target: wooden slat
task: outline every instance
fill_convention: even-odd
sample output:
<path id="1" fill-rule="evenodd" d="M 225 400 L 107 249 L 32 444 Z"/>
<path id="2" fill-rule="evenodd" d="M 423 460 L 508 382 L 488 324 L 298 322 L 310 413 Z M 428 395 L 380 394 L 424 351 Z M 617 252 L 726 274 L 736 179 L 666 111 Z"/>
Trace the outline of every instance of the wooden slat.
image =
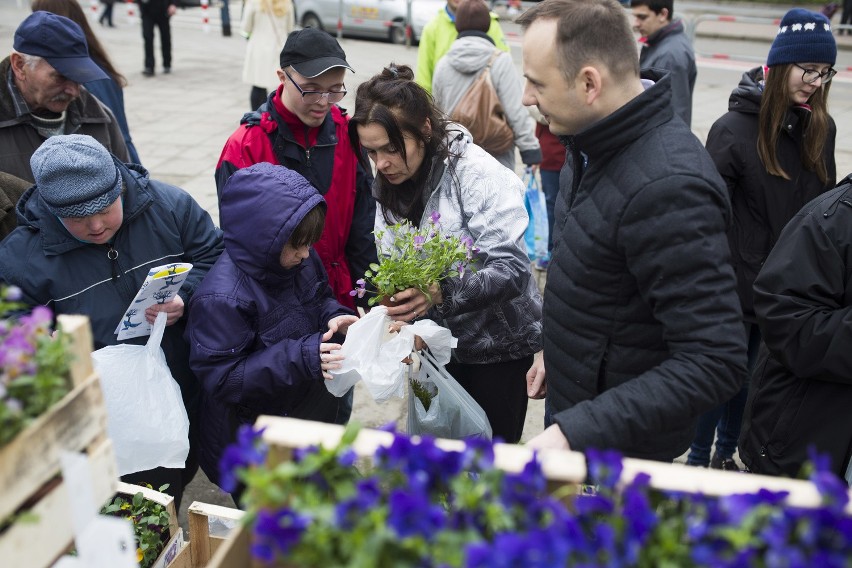
<path id="1" fill-rule="evenodd" d="M 189 532 L 192 561 L 194 567 L 206 567 L 211 558 L 221 546 L 223 541 L 228 540 L 222 537 L 210 536 L 209 531 L 209 516 L 233 520 L 240 520 L 245 513 L 240 510 L 198 502 L 193 502 L 188 509 Z"/>
<path id="2" fill-rule="evenodd" d="M 0 450 L 0 519 L 5 519 L 60 470 L 59 456 L 61 451 L 82 451 L 98 438 L 106 436 L 106 411 L 99 381 L 96 375 L 90 374 L 88 379 L 75 388 L 60 401 Z"/>
<path id="3" fill-rule="evenodd" d="M 807 481 L 691 467 L 683 465 L 625 458 L 621 482 L 629 482 L 640 472 L 650 474 L 650 486 L 658 489 L 694 492 L 717 496 L 756 492 L 762 488 L 789 492 L 788 504 L 801 507 L 818 507 L 822 502 L 814 485 Z M 280 417 L 260 416 L 256 426 L 265 428 L 263 439 L 272 447 L 296 448 L 319 444 L 330 448 L 338 443 L 344 431 L 343 426 Z M 557 450 L 545 450 L 538 453 L 547 480 L 565 483 L 581 483 L 586 477 L 585 459 L 582 453 Z M 495 466 L 508 471 L 520 471 L 532 457 L 532 450 L 521 445 L 495 444 Z M 360 431 L 352 449 L 360 456 L 371 456 L 379 446 L 387 446 L 392 442 L 393 433 L 365 429 Z M 438 440 L 436 444 L 445 449 L 462 448 L 463 442 L 452 440 Z M 845 510 L 852 515 L 852 499 Z"/>
<path id="4" fill-rule="evenodd" d="M 200 563 L 193 556 L 193 563 L 196 568 L 206 567 L 209 568 L 247 568 L 253 565 L 249 554 L 250 532 L 244 527 L 238 527 L 234 532 L 231 538 L 226 539 L 223 545 L 219 547 L 215 554 L 208 562 Z"/>
<path id="5" fill-rule="evenodd" d="M 38 520 L 34 522 L 18 521 L 0 536 L 0 557 L 3 566 L 15 567 L 38 568 L 49 566 L 62 554 L 73 540 L 72 518 L 67 485 L 61 482 L 42 498 L 30 511 Z M 112 445 L 106 438 L 88 453 L 92 480 L 93 497 L 97 503 L 104 503 L 114 495 L 116 487 L 117 473 Z"/>
<path id="6" fill-rule="evenodd" d="M 70 336 L 71 341 L 69 347 L 71 357 L 70 366 L 70 376 L 73 384 L 78 385 L 87 380 L 94 372 L 92 360 L 90 355 L 93 350 L 93 341 L 88 317 L 80 315 L 58 315 L 57 320 L 58 326 L 62 331 Z"/>

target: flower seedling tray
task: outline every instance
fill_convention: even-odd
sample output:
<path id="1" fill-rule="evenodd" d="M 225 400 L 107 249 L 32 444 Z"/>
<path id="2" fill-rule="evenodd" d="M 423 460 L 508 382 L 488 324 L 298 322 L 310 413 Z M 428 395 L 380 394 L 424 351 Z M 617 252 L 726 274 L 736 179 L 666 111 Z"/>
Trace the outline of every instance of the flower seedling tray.
<path id="1" fill-rule="evenodd" d="M 172 496 L 147 487 L 120 482 L 117 483 L 116 493 L 131 498 L 138 493 L 142 493 L 144 499 L 160 504 L 165 508 L 169 516 L 169 540 L 151 568 L 192 568 L 191 557 L 188 543 L 184 541 L 183 532 L 178 523 L 178 514 Z"/>
<path id="2" fill-rule="evenodd" d="M 114 494 L 118 477 L 112 445 L 107 436 L 106 412 L 99 380 L 93 369 L 91 359 L 92 341 L 88 317 L 62 315 L 57 318 L 58 324 L 70 337 L 70 347 L 73 357 L 70 370 L 72 389 L 66 396 L 0 450 L 0 521 L 13 519 L 0 534 L 0 555 L 3 565 L 32 568 L 48 566 L 67 549 L 73 539 L 72 514 L 67 485 L 60 478 L 60 455 L 62 451 L 81 452 L 88 456 L 91 475 L 92 499 L 97 503 L 104 502 Z"/>
<path id="3" fill-rule="evenodd" d="M 789 506 L 812 508 L 820 506 L 821 496 L 812 482 L 690 467 L 680 464 L 671 464 L 624 458 L 620 483 L 629 483 L 642 472 L 650 476 L 649 485 L 655 489 L 666 491 L 697 493 L 714 496 L 756 493 L 762 489 L 789 492 L 785 502 Z M 342 426 L 277 417 L 260 416 L 255 427 L 264 428 L 263 440 L 270 448 L 268 460 L 271 464 L 290 459 L 293 449 L 320 444 L 329 448 L 337 445 L 345 431 Z M 587 477 L 585 457 L 581 453 L 557 450 L 539 451 L 542 469 L 550 484 L 556 487 L 567 484 L 582 484 Z M 250 531 L 240 526 L 218 550 L 207 566 L 213 568 L 234 568 L 267 566 L 255 563 L 250 554 Z M 532 457 L 532 450 L 520 445 L 494 444 L 494 461 L 496 466 L 508 472 L 520 472 Z M 377 447 L 391 445 L 394 434 L 382 431 L 362 429 L 352 447 L 358 456 L 367 457 L 374 455 Z M 436 445 L 449 450 L 461 448 L 463 442 L 452 440 L 438 440 Z M 847 514 L 852 515 L 852 503 L 845 508 Z"/>

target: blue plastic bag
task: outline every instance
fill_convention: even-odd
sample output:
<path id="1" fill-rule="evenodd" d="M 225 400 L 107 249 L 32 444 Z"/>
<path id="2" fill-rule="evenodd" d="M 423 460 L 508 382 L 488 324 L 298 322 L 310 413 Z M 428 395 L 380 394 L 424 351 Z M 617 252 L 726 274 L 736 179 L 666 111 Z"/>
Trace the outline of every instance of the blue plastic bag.
<path id="1" fill-rule="evenodd" d="M 545 197 L 537 178 L 530 168 L 527 168 L 524 178 L 527 183 L 524 200 L 526 209 L 530 219 L 525 235 L 525 241 L 528 255 L 531 261 L 535 260 L 544 261 L 549 260 L 548 245 L 548 221 Z"/>

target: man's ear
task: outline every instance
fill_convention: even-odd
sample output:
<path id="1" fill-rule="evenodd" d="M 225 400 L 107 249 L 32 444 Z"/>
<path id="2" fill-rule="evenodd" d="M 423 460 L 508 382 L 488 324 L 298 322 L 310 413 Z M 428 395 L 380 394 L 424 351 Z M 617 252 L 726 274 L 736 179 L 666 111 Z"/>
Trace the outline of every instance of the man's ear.
<path id="1" fill-rule="evenodd" d="M 280 68 L 278 68 L 276 72 L 279 79 L 281 83 L 284 83 L 286 78 L 285 72 Z"/>
<path id="2" fill-rule="evenodd" d="M 662 8 L 659 13 L 659 15 L 664 17 L 663 18 L 667 21 L 671 21 L 671 17 L 668 8 Z"/>
<path id="3" fill-rule="evenodd" d="M 597 68 L 593 66 L 586 66 L 581 69 L 577 76 L 577 80 L 581 88 L 581 95 L 584 99 L 585 104 L 590 105 L 601 96 L 603 80 L 601 74 Z"/>
<path id="4" fill-rule="evenodd" d="M 10 61 L 11 67 L 16 79 L 20 81 L 24 80 L 25 73 L 24 69 L 26 65 L 25 58 L 20 54 L 14 52 L 10 54 Z"/>

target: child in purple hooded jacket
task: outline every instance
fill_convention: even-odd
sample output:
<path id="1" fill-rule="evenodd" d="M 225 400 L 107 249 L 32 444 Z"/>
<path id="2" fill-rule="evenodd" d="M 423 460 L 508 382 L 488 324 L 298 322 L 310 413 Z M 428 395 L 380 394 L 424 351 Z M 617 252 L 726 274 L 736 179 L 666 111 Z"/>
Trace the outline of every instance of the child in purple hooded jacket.
<path id="1" fill-rule="evenodd" d="M 219 461 L 226 446 L 235 439 L 238 425 L 253 424 L 261 413 L 330 422 L 339 421 L 340 400 L 329 393 L 322 381 L 331 379 L 329 371 L 340 366 L 341 355 L 335 354 L 348 327 L 358 319 L 349 309 L 338 303 L 329 285 L 323 265 L 311 245 L 318 240 L 323 230 L 326 206 L 322 196 L 299 174 L 281 166 L 262 163 L 237 171 L 229 180 L 220 203 L 220 220 L 224 231 L 225 251 L 207 275 L 190 303 L 187 335 L 191 350 L 190 364 L 202 384 L 200 463 L 210 480 L 219 483 Z"/>

